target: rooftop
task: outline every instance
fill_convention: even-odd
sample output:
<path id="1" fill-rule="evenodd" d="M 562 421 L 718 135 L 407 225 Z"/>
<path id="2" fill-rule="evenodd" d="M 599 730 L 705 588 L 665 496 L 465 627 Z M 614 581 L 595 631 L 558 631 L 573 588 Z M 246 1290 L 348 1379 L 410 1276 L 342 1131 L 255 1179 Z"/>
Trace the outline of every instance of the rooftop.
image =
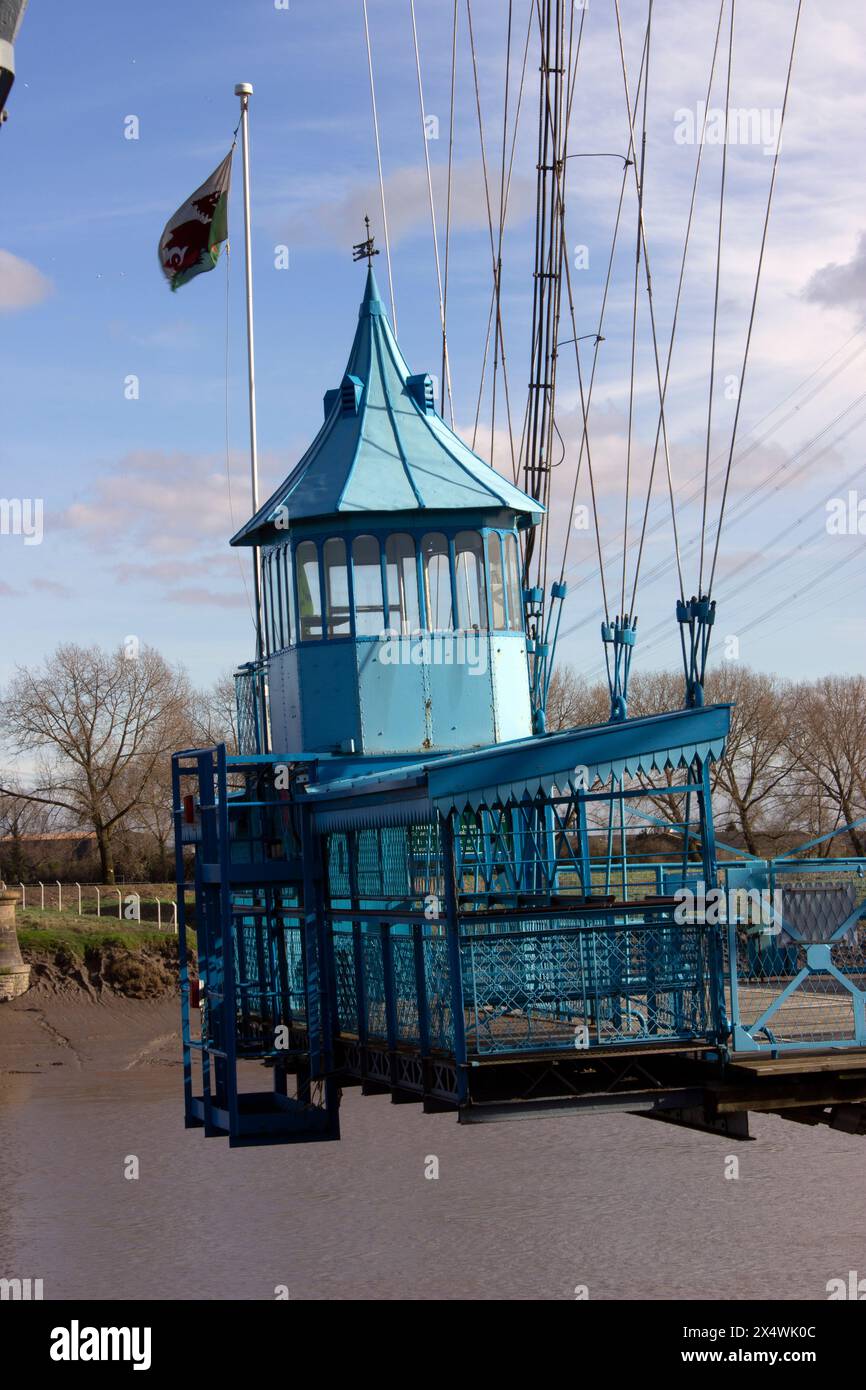
<path id="1" fill-rule="evenodd" d="M 325 424 L 290 475 L 232 539 L 232 545 L 260 544 L 285 534 L 286 525 L 346 513 L 387 513 L 509 510 L 517 514 L 520 525 L 535 524 L 543 513 L 541 505 L 509 482 L 467 446 L 435 410 L 432 377 L 412 374 L 396 341 L 370 267 L 351 351 L 340 387 L 325 394 Z"/>

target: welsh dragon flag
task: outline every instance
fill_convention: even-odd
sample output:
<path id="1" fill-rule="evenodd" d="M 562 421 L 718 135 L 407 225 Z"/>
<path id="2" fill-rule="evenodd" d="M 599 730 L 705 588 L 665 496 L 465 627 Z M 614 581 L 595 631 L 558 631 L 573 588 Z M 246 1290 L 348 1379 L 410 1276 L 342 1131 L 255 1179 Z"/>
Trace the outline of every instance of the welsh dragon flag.
<path id="1" fill-rule="evenodd" d="M 161 236 L 158 253 L 161 267 L 173 292 L 199 274 L 213 269 L 217 263 L 220 245 L 228 236 L 227 214 L 233 150 L 205 182 L 170 218 Z"/>

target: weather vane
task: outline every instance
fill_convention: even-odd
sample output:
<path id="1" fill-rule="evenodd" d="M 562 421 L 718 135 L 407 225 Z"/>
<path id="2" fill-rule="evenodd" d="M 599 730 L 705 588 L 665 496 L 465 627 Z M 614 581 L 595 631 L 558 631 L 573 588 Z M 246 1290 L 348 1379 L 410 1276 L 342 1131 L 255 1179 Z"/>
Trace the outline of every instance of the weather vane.
<path id="1" fill-rule="evenodd" d="M 372 265 L 372 257 L 379 254 L 379 250 L 374 248 L 374 238 L 370 234 L 370 221 L 369 216 L 365 216 L 364 220 L 367 235 L 365 240 L 353 246 L 353 262 L 361 261 L 366 255 L 368 265 Z"/>

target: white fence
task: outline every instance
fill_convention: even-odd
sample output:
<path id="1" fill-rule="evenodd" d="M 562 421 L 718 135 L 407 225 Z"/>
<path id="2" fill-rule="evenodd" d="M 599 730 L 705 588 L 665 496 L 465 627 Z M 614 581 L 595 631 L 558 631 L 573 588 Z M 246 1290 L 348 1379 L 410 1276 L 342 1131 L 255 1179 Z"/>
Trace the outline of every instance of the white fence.
<path id="1" fill-rule="evenodd" d="M 46 911 L 46 886 L 48 891 L 48 910 L 62 912 L 76 912 L 79 917 L 92 914 L 84 912 L 82 888 L 89 894 L 95 894 L 96 917 L 116 917 L 120 921 L 141 923 L 142 902 L 155 904 L 157 930 L 163 930 L 163 911 L 171 908 L 171 922 L 166 924 L 166 929 L 177 932 L 177 904 L 175 900 L 165 902 L 157 896 L 143 895 L 135 890 L 124 893 L 123 889 L 113 886 L 74 883 L 65 885 L 66 901 L 64 901 L 64 885 L 58 880 L 46 885 L 42 880 L 28 886 L 21 881 L 10 886 L 21 890 L 21 909 Z M 6 890 L 9 886 L 0 879 L 0 890 Z M 116 895 L 116 905 L 111 897 L 112 893 Z"/>

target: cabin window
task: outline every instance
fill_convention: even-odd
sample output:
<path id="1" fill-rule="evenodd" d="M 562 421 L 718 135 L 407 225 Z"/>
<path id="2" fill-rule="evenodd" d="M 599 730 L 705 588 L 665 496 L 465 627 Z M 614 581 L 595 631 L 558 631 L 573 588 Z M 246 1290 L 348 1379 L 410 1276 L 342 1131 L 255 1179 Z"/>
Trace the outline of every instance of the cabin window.
<path id="1" fill-rule="evenodd" d="M 276 551 L 269 551 L 263 558 L 263 577 L 262 586 L 266 612 L 265 628 L 267 645 L 270 653 L 278 651 L 282 645 L 280 634 L 280 593 L 278 585 L 278 559 Z"/>
<path id="2" fill-rule="evenodd" d="M 270 569 L 271 573 L 271 586 L 273 605 L 273 626 L 274 650 L 278 650 L 287 645 L 287 638 L 285 634 L 285 600 L 282 567 L 279 562 L 279 555 L 275 550 L 271 555 Z"/>
<path id="3" fill-rule="evenodd" d="M 409 534 L 396 534 L 388 537 L 386 544 L 387 594 L 388 602 L 388 625 L 390 630 L 405 635 L 418 631 L 421 625 L 418 589 L 415 542 Z"/>
<path id="4" fill-rule="evenodd" d="M 490 580 L 491 610 L 493 627 L 498 630 L 506 629 L 505 583 L 500 534 L 492 531 L 488 536 L 488 557 Z"/>
<path id="5" fill-rule="evenodd" d="M 273 651 L 273 645 L 271 633 L 271 625 L 272 603 L 270 593 L 270 569 L 271 557 L 269 553 L 265 552 L 262 557 L 262 588 L 264 608 L 264 640 L 268 654 Z"/>
<path id="6" fill-rule="evenodd" d="M 379 540 L 369 534 L 355 537 L 352 547 L 352 556 L 355 620 L 355 633 L 360 636 L 380 636 L 384 629 L 384 613 L 381 564 Z"/>
<path id="7" fill-rule="evenodd" d="M 428 533 L 422 539 L 422 549 L 427 617 L 426 624 L 428 630 L 434 631 L 451 629 L 453 625 L 451 579 L 448 540 L 442 533 Z"/>
<path id="8" fill-rule="evenodd" d="M 291 553 L 288 545 L 284 545 L 276 552 L 275 559 L 279 566 L 283 582 L 284 611 L 285 615 L 284 628 L 284 637 L 287 645 L 292 645 L 295 641 L 295 624 L 293 582 L 293 573 L 291 563 Z"/>
<path id="9" fill-rule="evenodd" d="M 488 628 L 487 606 L 484 570 L 483 544 L 479 533 L 466 531 L 457 534 L 455 541 L 455 572 L 458 624 L 460 630 L 479 630 Z"/>
<path id="10" fill-rule="evenodd" d="M 322 615 L 321 592 L 317 545 L 311 541 L 304 541 L 297 545 L 295 553 L 295 563 L 297 587 L 300 634 L 301 641 L 318 639 L 322 637 Z"/>
<path id="11" fill-rule="evenodd" d="M 514 630 L 523 631 L 523 612 L 519 566 L 517 539 L 513 534 L 509 534 L 504 537 L 509 615 L 509 627 Z"/>
<path id="12" fill-rule="evenodd" d="M 350 633 L 350 615 L 347 560 L 345 542 L 339 538 L 331 538 L 326 541 L 324 548 L 325 585 L 327 616 L 327 637 L 348 637 Z"/>

